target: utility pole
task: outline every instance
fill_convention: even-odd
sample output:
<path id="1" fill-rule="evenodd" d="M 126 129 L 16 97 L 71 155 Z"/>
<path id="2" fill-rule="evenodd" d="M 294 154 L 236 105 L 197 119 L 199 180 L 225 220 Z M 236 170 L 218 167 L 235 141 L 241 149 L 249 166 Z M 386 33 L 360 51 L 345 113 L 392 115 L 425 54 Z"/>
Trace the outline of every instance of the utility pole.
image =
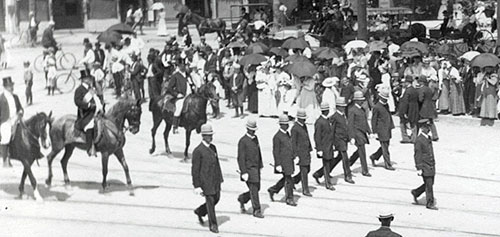
<path id="1" fill-rule="evenodd" d="M 358 40 L 366 40 L 368 39 L 367 20 L 367 0 L 358 0 L 358 17 L 357 15 L 358 23 L 358 29 L 357 36 Z"/>
<path id="2" fill-rule="evenodd" d="M 497 19 L 495 19 L 497 22 L 497 38 L 496 43 L 497 41 L 497 46 L 500 46 L 500 41 L 499 43 L 500 37 L 500 27 L 498 25 L 499 21 L 498 20 L 500 17 L 497 15 Z M 500 0 L 497 0 L 497 14 L 499 14 L 500 14 Z"/>

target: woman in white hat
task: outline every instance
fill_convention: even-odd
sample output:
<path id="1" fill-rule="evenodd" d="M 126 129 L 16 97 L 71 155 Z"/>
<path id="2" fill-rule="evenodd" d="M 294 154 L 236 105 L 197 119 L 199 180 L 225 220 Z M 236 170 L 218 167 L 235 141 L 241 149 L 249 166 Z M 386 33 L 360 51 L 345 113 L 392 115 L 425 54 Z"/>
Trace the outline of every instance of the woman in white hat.
<path id="1" fill-rule="evenodd" d="M 316 82 L 313 77 L 304 77 L 304 78 L 300 80 L 304 82 L 302 82 L 302 87 L 300 90 L 300 95 L 299 108 L 302 108 L 306 110 L 308 115 L 308 120 L 309 121 L 305 122 L 310 124 L 314 122 L 319 115 L 320 114 L 319 107 L 315 91 L 315 86 Z"/>
<path id="2" fill-rule="evenodd" d="M 339 80 L 337 77 L 330 77 L 323 80 L 322 85 L 325 89 L 322 95 L 322 103 L 324 103 L 328 104 L 330 108 L 329 111 L 328 117 L 329 117 L 335 113 L 336 109 L 336 102 L 335 104 L 336 99 L 339 95 L 339 92 L 335 89 L 335 84 L 337 84 Z"/>
<path id="3" fill-rule="evenodd" d="M 257 84 L 258 94 L 258 112 L 259 116 L 264 117 L 270 117 L 278 115 L 277 110 L 277 106 L 276 99 L 274 94 L 277 89 L 275 78 L 270 72 L 270 65 L 266 62 L 258 68 L 255 78 Z"/>
<path id="4" fill-rule="evenodd" d="M 381 81 L 382 83 L 376 85 L 375 87 L 377 90 L 379 92 L 383 90 L 388 91 L 389 97 L 388 101 L 389 111 L 392 113 L 396 112 L 395 111 L 395 104 L 394 99 L 392 94 L 391 77 L 389 73 L 388 72 L 388 67 L 387 69 L 388 64 L 384 63 L 384 64 L 379 66 L 379 70 L 382 76 L 381 77 Z"/>

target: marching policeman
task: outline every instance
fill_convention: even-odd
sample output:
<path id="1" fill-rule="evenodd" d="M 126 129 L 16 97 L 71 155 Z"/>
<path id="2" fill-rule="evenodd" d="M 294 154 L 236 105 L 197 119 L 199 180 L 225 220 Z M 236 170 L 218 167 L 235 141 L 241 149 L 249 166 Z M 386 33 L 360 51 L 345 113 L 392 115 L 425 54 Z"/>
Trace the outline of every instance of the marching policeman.
<path id="1" fill-rule="evenodd" d="M 330 173 L 332 165 L 333 157 L 333 147 L 334 137 L 332 124 L 327 116 L 329 113 L 329 103 L 323 102 L 320 107 L 322 113 L 320 117 L 316 120 L 315 125 L 315 130 L 314 137 L 316 148 L 317 157 L 322 159 L 323 163 L 323 167 L 322 167 L 313 174 L 313 176 L 318 184 L 320 183 L 319 180 L 320 177 L 325 176 L 325 187 L 330 190 L 335 190 L 331 182 L 331 178 Z"/>
<path id="2" fill-rule="evenodd" d="M 308 174 L 310 170 L 311 157 L 310 153 L 312 149 L 309 136 L 305 122 L 307 115 L 305 110 L 301 108 L 297 112 L 297 119 L 291 130 L 292 144 L 294 157 L 298 158 L 299 162 L 300 172 L 293 178 L 295 184 L 302 182 L 302 189 L 303 195 L 313 197 L 309 190 L 308 183 Z"/>
<path id="3" fill-rule="evenodd" d="M 349 162 L 351 166 L 355 163 L 358 158 L 360 158 L 363 176 L 371 177 L 371 173 L 370 175 L 367 164 L 365 144 L 369 144 L 368 134 L 371 134 L 371 130 L 368 124 L 365 111 L 362 106 L 365 100 L 364 96 L 362 91 L 356 91 L 353 98 L 354 104 L 349 110 L 348 115 L 348 131 L 351 142 L 356 145 L 357 149 L 350 157 Z"/>
<path id="4" fill-rule="evenodd" d="M 394 124 L 387 103 L 388 98 L 389 100 L 389 95 L 387 91 L 381 91 L 379 94 L 379 101 L 375 105 L 372 112 L 372 121 L 371 119 L 373 133 L 375 133 L 377 138 L 380 142 L 380 146 L 378 150 L 370 156 L 371 161 L 373 166 L 376 166 L 375 162 L 383 155 L 385 165 L 384 165 L 387 170 L 396 170 L 392 166 L 390 159 L 389 146 L 390 140 L 392 136 L 392 129 L 394 128 Z"/>

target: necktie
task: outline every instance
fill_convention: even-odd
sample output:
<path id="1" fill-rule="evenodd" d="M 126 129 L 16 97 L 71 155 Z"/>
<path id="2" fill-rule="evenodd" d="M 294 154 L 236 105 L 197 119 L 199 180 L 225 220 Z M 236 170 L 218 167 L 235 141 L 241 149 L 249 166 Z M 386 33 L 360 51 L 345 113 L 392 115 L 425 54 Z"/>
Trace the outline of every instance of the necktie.
<path id="1" fill-rule="evenodd" d="M 287 130 L 286 134 L 289 138 L 290 136 L 290 134 Z"/>

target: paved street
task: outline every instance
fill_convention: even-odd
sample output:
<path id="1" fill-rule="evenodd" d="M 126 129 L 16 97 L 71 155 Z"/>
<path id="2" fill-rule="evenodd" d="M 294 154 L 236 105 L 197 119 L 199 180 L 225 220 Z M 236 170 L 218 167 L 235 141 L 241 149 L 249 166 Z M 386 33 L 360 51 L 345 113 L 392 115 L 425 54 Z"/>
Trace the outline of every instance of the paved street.
<path id="1" fill-rule="evenodd" d="M 276 202 L 270 201 L 266 190 L 279 179 L 268 164 L 273 162 L 272 153 L 272 137 L 278 128 L 276 119 L 259 118 L 257 135 L 260 140 L 264 162 L 260 195 L 265 219 L 257 219 L 249 215 L 239 213 L 238 195 L 248 189 L 238 178 L 236 156 L 238 138 L 245 134 L 245 119 L 232 119 L 233 111 L 222 106 L 223 118 L 210 121 L 215 128 L 214 143 L 218 148 L 224 179 L 220 203 L 216 207 L 220 236 L 363 236 L 369 231 L 379 227 L 377 216 L 380 211 L 387 210 L 396 214 L 392 229 L 404 236 L 500 236 L 500 188 L 500 176 L 498 159 L 500 152 L 498 127 L 479 127 L 480 124 L 453 122 L 454 118 L 442 119 L 437 123 L 440 139 L 434 146 L 437 165 L 437 173 L 434 188 L 439 211 L 428 210 L 423 206 L 412 205 L 410 190 L 420 185 L 422 181 L 415 171 L 413 156 L 413 146 L 400 144 L 399 128 L 394 129 L 390 149 L 396 172 L 370 166 L 371 178 L 362 176 L 359 162 L 353 165 L 355 185 L 344 183 L 341 164 L 333 171 L 337 191 L 328 191 L 310 178 L 310 184 L 313 197 L 302 197 L 300 185 L 295 193 L 298 207 L 285 206 L 283 192 L 275 196 Z M 151 156 L 148 152 L 151 144 L 150 132 L 152 121 L 146 102 L 143 106 L 141 130 L 137 135 L 127 134 L 127 142 L 124 149 L 136 195 L 130 197 L 125 185 L 125 176 L 119 163 L 114 159 L 110 159 L 108 179 L 110 185 L 108 194 L 101 194 L 101 163 L 99 158 L 87 157 L 86 151 L 76 150 L 69 162 L 68 171 L 73 184 L 69 187 L 64 186 L 59 154 L 54 163 L 54 181 L 50 190 L 43 184 L 47 174 L 46 159 L 42 159 L 39 166 L 34 163 L 33 170 L 45 201 L 37 204 L 33 199 L 31 186 L 27 184 L 23 200 L 16 199 L 22 168 L 19 162 L 13 161 L 14 169 L 0 169 L 0 236 L 213 236 L 206 226 L 200 226 L 193 210 L 205 200 L 193 194 L 190 163 L 181 163 L 184 140 L 183 130 L 177 135 L 170 135 L 170 145 L 175 154 L 169 158 L 163 153 L 162 124 L 157 135 L 157 152 Z M 40 111 L 48 112 L 52 110 L 56 118 L 68 113 L 76 114 L 72 93 L 46 97 L 42 75 L 36 75 L 34 89 L 34 105 L 26 108 L 26 118 Z M 30 59 L 41 53 L 41 48 L 29 49 L 16 48 L 10 51 L 13 64 L 9 70 L 0 72 L 1 76 L 12 75 L 16 84 L 15 91 L 24 103 L 24 89 L 21 66 L 23 60 Z M 78 45 L 87 34 L 68 36 L 66 49 L 81 58 L 84 48 Z M 147 35 L 145 52 L 151 47 L 162 47 L 163 39 Z M 199 144 L 201 137 L 195 133 L 192 137 L 190 152 Z M 371 140 L 366 152 L 374 152 L 378 147 L 377 141 Z M 318 169 L 322 165 L 320 159 L 313 159 L 312 170 Z M 354 151 L 354 146 L 349 146 L 349 154 Z M 213 34 L 209 39 L 213 43 Z"/>

